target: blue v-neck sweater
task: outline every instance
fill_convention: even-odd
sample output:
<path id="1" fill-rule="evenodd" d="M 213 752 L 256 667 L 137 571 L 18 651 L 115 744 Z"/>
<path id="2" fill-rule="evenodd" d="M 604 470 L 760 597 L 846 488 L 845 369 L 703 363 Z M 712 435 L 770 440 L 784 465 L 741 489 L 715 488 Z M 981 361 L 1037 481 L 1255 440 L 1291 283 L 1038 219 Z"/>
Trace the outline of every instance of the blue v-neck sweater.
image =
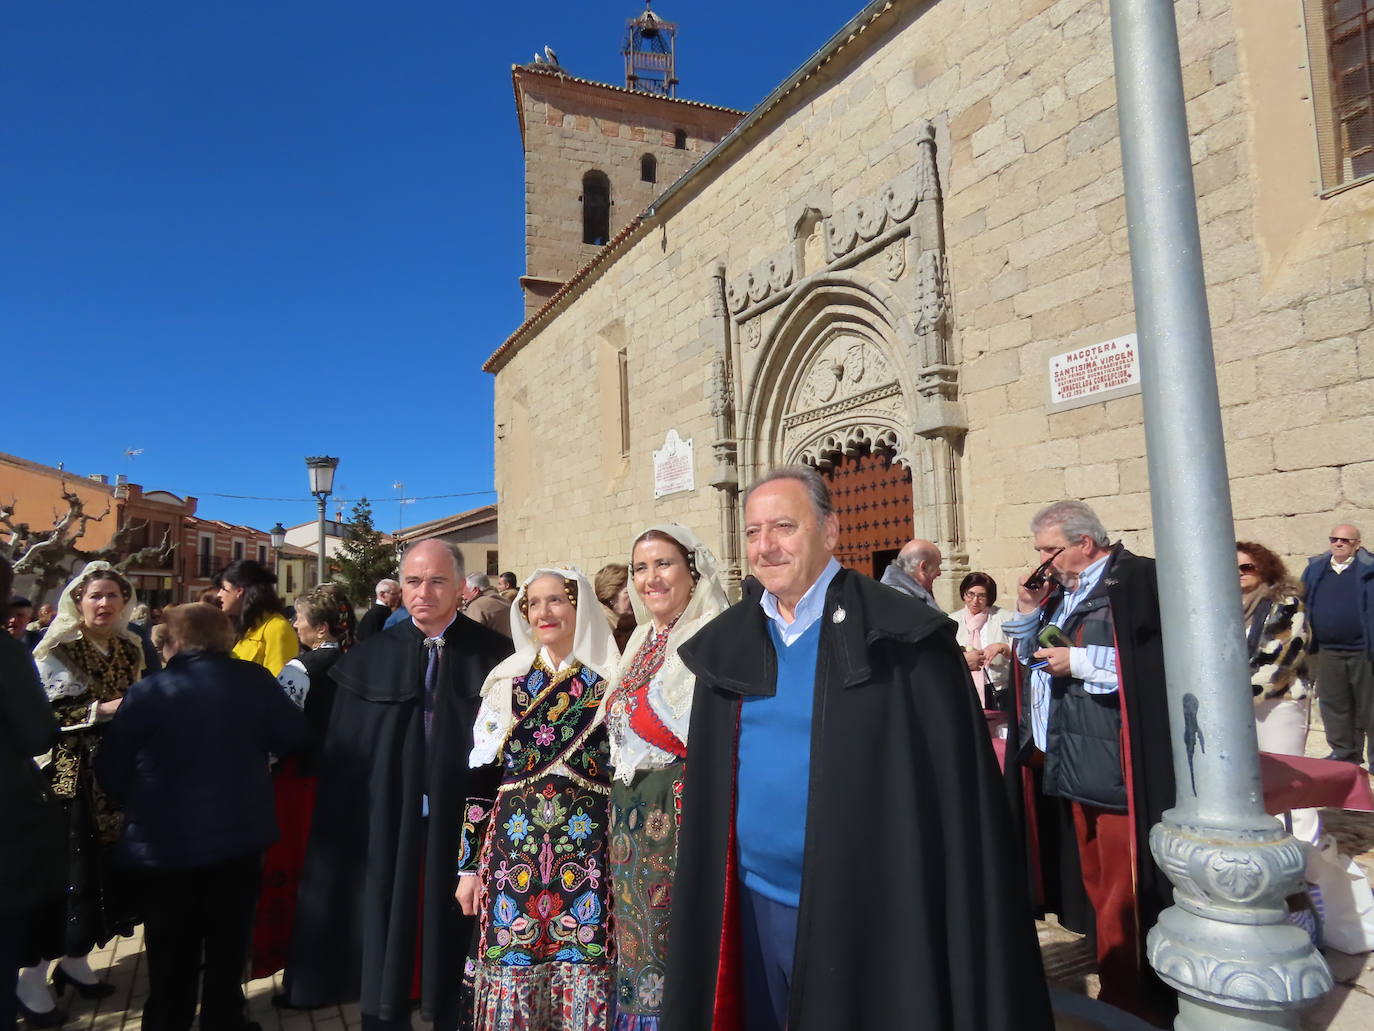
<path id="1" fill-rule="evenodd" d="M 769 621 L 768 629 L 778 663 L 776 695 L 744 699 L 741 707 L 736 827 L 740 873 L 746 887 L 773 901 L 796 908 L 799 904 L 805 839 L 815 681 L 821 623 L 819 619 L 789 647 L 783 644 L 776 627 Z"/>

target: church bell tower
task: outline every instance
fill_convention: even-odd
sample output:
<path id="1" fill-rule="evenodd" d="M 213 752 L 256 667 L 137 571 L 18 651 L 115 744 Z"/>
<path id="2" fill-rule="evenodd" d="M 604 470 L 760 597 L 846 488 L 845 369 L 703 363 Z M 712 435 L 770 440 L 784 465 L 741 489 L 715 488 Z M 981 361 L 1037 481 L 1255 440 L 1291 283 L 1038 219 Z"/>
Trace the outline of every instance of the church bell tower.
<path id="1" fill-rule="evenodd" d="M 675 97 L 678 80 L 675 71 L 675 46 L 677 25 L 654 14 L 651 9 L 651 0 L 645 0 L 645 11 L 637 17 L 628 21 L 624 49 L 626 89 L 666 97 Z"/>

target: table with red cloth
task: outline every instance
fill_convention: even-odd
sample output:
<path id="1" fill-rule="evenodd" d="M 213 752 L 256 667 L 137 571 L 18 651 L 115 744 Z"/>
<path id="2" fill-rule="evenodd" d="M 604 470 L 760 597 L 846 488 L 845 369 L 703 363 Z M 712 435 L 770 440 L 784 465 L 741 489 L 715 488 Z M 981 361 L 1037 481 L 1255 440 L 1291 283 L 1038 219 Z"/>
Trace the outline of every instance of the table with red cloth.
<path id="1" fill-rule="evenodd" d="M 1289 755 L 1260 752 L 1260 772 L 1266 812 L 1276 815 L 1297 808 L 1331 807 L 1357 811 L 1374 812 L 1374 797 L 1366 771 L 1354 763 Z M 1005 723 L 1005 713 L 986 712 L 993 745 L 1000 766 L 1005 764 L 1006 739 L 995 735 L 1000 720 Z"/>

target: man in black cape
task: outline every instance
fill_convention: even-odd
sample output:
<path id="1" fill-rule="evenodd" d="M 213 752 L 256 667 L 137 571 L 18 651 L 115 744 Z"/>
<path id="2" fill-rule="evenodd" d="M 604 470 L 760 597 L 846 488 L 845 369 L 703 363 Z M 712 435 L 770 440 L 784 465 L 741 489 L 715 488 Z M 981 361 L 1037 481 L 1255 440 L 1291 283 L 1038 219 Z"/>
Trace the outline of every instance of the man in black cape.
<path id="1" fill-rule="evenodd" d="M 1101 987 L 1099 999 L 1158 1024 L 1170 1024 L 1177 998 L 1150 969 L 1145 952 L 1146 934 L 1172 900 L 1172 886 L 1150 856 L 1149 831 L 1176 799 L 1155 564 L 1115 544 L 1090 506 L 1072 499 L 1043 508 L 1030 522 L 1035 546 L 1045 563 L 1048 579 L 1032 589 L 1020 584 L 1017 617 L 1004 621 L 1003 632 L 1015 641 L 1018 666 L 1006 754 L 1006 771 L 1014 805 L 1023 811 L 1033 894 L 1042 910 L 1056 912 L 1065 926 L 1093 931 Z M 1085 908 L 1090 927 L 1082 927 Z"/>
<path id="2" fill-rule="evenodd" d="M 1037 1031 L 1054 1027 L 1026 886 L 986 723 L 973 694 L 951 619 L 834 561 L 839 526 L 825 481 L 808 466 L 776 469 L 754 485 L 745 501 L 747 553 L 763 590 L 730 608 L 681 647 L 681 658 L 696 675 L 662 1024 L 664 1031 L 765 1031 L 876 1031 L 910 1026 L 977 1031 Z"/>
<path id="3" fill-rule="evenodd" d="M 355 633 L 356 640 L 360 642 L 381 631 L 387 620 L 401 603 L 401 587 L 395 580 L 387 578 L 378 581 L 375 587 L 375 599 L 373 604 L 359 621 Z"/>
<path id="4" fill-rule="evenodd" d="M 441 1031 L 457 1028 L 461 1010 L 461 977 L 472 928 L 454 899 L 473 726 L 486 673 L 513 650 L 511 641 L 459 614 L 463 571 L 455 551 L 432 539 L 412 546 L 402 562 L 402 590 L 410 618 L 376 634 L 349 652 L 331 670 L 337 691 L 321 762 L 316 802 L 285 982 L 287 1004 L 304 1009 L 359 1000 L 364 1031 L 408 1031 L 418 958 L 421 1015 Z"/>

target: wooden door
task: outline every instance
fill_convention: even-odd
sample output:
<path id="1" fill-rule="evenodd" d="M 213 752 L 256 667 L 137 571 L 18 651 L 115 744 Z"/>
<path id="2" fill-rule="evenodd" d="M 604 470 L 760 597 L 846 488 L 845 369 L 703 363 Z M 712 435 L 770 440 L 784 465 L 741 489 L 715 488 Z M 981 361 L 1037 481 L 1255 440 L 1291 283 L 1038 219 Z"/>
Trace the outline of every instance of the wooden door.
<path id="1" fill-rule="evenodd" d="M 838 457 L 831 469 L 823 474 L 829 482 L 840 525 L 839 541 L 835 554 L 841 564 L 875 578 L 879 577 L 898 550 L 914 536 L 912 477 L 909 469 L 892 463 L 887 452 L 865 452 L 852 456 Z"/>

